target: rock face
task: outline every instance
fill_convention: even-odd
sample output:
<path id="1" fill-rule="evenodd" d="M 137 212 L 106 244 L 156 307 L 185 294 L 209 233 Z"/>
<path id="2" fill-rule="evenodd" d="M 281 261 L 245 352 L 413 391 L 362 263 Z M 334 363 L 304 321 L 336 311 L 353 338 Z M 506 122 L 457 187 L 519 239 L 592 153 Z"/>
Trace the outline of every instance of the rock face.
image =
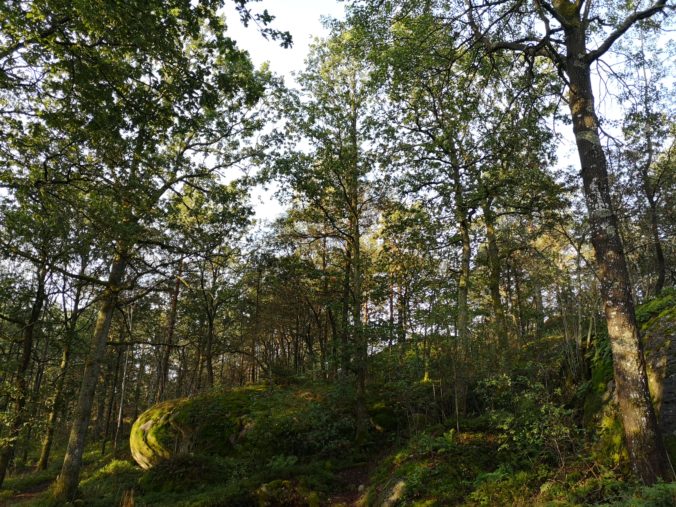
<path id="1" fill-rule="evenodd" d="M 676 296 L 668 295 L 665 297 L 655 301 L 660 303 L 651 314 L 647 315 L 649 319 L 643 324 L 642 328 L 645 347 L 645 353 L 650 389 L 658 415 L 659 423 L 664 436 L 668 438 L 676 438 Z"/>

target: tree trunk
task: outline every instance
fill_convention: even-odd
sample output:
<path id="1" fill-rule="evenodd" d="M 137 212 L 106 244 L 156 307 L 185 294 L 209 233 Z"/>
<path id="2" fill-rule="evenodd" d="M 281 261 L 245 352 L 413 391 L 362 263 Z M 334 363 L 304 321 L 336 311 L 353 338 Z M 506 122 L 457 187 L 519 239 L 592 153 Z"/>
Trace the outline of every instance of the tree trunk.
<path id="1" fill-rule="evenodd" d="M 143 348 L 141 354 L 138 369 L 135 380 L 134 408 L 133 417 L 134 422 L 138 418 L 139 414 L 140 397 L 141 391 L 141 386 L 143 383 L 143 378 L 145 375 L 145 367 L 146 355 L 145 348 Z M 157 402 L 158 401 L 164 401 L 158 398 Z"/>
<path id="2" fill-rule="evenodd" d="M 14 418 L 12 422 L 6 444 L 0 453 L 0 487 L 1 487 L 15 452 L 17 441 L 22 428 L 27 419 L 27 415 L 24 410 L 28 394 L 27 374 L 30 366 L 32 353 L 35 327 L 40 316 L 45 297 L 45 282 L 47 274 L 46 266 L 40 265 L 37 269 L 37 283 L 35 297 L 29 318 L 22 331 L 22 342 L 20 360 L 15 377 L 15 384 L 16 388 Z"/>
<path id="3" fill-rule="evenodd" d="M 206 348 L 204 356 L 207 375 L 207 388 L 213 388 L 214 384 L 213 354 L 214 326 L 214 321 L 215 315 L 209 314 L 208 316 L 206 344 Z"/>
<path id="4" fill-rule="evenodd" d="M 130 346 L 126 354 L 121 384 L 119 405 L 116 426 L 113 441 L 113 451 L 116 456 L 117 452 L 117 446 L 119 437 L 122 430 L 124 409 L 124 400 L 127 381 L 127 374 L 128 370 L 129 356 L 133 354 L 133 346 Z"/>
<path id="5" fill-rule="evenodd" d="M 159 377 L 157 397 L 156 398 L 158 402 L 164 401 L 165 395 L 166 385 L 168 381 L 169 366 L 174 337 L 177 314 L 177 306 L 180 289 L 180 278 L 182 274 L 182 269 L 183 263 L 180 261 L 171 298 L 167 328 L 166 343 L 164 347 L 159 370 Z"/>
<path id="6" fill-rule="evenodd" d="M 490 198 L 485 198 L 483 205 L 484 217 L 486 229 L 487 247 L 489 274 L 489 288 L 494 316 L 495 329 L 501 349 L 502 357 L 509 363 L 509 343 L 505 321 L 505 315 L 501 299 L 500 290 L 501 268 L 498 248 L 495 230 L 495 218 L 491 206 L 491 202 Z"/>
<path id="7" fill-rule="evenodd" d="M 340 363 L 342 376 L 347 376 L 350 368 L 351 353 L 350 352 L 349 341 L 348 322 L 350 303 L 350 287 L 352 264 L 352 253 L 348 245 L 345 252 L 345 263 L 342 300 L 341 317 L 341 325 L 340 332 L 341 338 L 340 349 L 341 359 Z"/>
<path id="8" fill-rule="evenodd" d="M 37 470 L 46 470 L 49 460 L 57 419 L 63 403 L 62 399 L 66 376 L 69 363 L 71 350 L 70 345 L 70 338 L 62 350 L 62 356 L 59 368 L 59 374 L 55 388 L 54 399 L 48 418 L 46 433 L 42 445 L 40 457 L 37 466 Z"/>
<path id="9" fill-rule="evenodd" d="M 124 250 L 114 256 L 107 285 L 102 295 L 101 301 L 94 330 L 90 351 L 86 361 L 80 390 L 61 472 L 54 486 L 54 497 L 72 500 L 76 496 L 85 443 L 86 434 L 90 419 L 101 362 L 104 356 L 114 310 L 126 266 L 126 253 Z"/>
<path id="10" fill-rule="evenodd" d="M 596 259 L 613 358 L 615 384 L 629 453 L 633 468 L 644 483 L 651 484 L 660 479 L 670 481 L 675 478 L 663 443 L 650 397 L 641 340 L 636 320 L 627 267 L 616 216 L 612 208 L 609 187 L 607 162 L 599 137 L 590 73 L 590 63 L 584 59 L 586 52 L 584 27 L 569 24 L 565 30 L 567 50 L 566 69 L 569 79 L 570 95 L 569 102 L 578 152 L 581 164 L 581 172 L 591 228 L 591 237 Z"/>
<path id="11" fill-rule="evenodd" d="M 662 291 L 664 287 L 666 276 L 666 266 L 664 254 L 659 234 L 657 214 L 657 204 L 653 195 L 651 195 L 646 188 L 646 193 L 649 205 L 649 210 L 653 248 L 655 253 L 656 269 L 658 277 L 655 286 L 655 294 L 659 295 Z"/>
<path id="12" fill-rule="evenodd" d="M 455 190 L 455 213 L 461 239 L 461 246 L 462 250 L 461 257 L 460 274 L 458 282 L 458 294 L 457 307 L 458 311 L 457 324 L 457 333 L 461 347 L 465 348 L 468 346 L 469 328 L 469 314 L 468 301 L 471 255 L 471 242 L 468 217 L 462 192 L 462 184 L 460 180 L 459 161 L 454 161 L 453 167 L 455 180 L 454 184 Z"/>
<path id="13" fill-rule="evenodd" d="M 122 350 L 118 348 L 113 374 L 112 391 L 108 401 L 103 438 L 101 444 L 101 456 L 105 454 L 106 445 L 111 433 L 111 423 L 115 406 L 117 391 L 118 381 Z"/>

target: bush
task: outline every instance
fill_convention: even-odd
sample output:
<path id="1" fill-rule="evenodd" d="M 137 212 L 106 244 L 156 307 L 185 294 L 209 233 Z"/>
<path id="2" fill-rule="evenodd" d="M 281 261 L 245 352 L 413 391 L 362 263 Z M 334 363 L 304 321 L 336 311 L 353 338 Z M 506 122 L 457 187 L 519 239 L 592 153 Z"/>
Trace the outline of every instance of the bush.
<path id="1" fill-rule="evenodd" d="M 499 375 L 481 382 L 475 390 L 485 406 L 492 429 L 498 432 L 499 444 L 499 451 L 502 455 L 503 460 L 517 466 L 530 466 L 538 462 L 557 463 L 563 465 L 566 456 L 571 450 L 575 435 L 573 411 L 565 408 L 554 403 L 542 384 L 530 381 L 524 377 L 511 378 L 505 375 Z"/>

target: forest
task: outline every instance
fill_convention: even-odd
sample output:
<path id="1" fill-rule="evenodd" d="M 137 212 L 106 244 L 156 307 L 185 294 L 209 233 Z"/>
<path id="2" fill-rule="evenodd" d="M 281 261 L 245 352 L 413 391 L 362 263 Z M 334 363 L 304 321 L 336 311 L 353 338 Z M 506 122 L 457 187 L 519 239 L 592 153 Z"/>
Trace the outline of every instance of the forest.
<path id="1" fill-rule="evenodd" d="M 344 17 L 323 19 L 324 35 L 313 40 L 303 67 L 290 80 L 255 62 L 232 34 L 233 25 L 290 52 L 298 36 L 277 17 L 292 3 L 249 0 L 5 0 L 0 3 L 0 506 L 260 506 L 676 506 L 676 200 L 675 3 L 666 0 L 343 0 Z M 266 214 L 254 196 L 263 194 L 280 202 L 283 212 Z"/>

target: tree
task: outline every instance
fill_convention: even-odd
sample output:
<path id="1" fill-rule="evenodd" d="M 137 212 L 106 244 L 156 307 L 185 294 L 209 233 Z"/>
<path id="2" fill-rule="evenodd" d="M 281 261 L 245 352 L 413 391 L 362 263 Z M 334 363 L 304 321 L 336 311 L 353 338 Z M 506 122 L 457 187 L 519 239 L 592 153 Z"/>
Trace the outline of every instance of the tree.
<path id="1" fill-rule="evenodd" d="M 660 61 L 661 52 L 656 48 L 658 33 L 653 33 L 647 22 L 642 22 L 638 27 L 638 45 L 622 44 L 619 51 L 627 57 L 626 69 L 618 78 L 619 82 L 625 85 L 621 95 L 626 109 L 622 126 L 625 145 L 619 148 L 618 161 L 620 176 L 624 176 L 625 189 L 634 202 L 626 204 L 644 210 L 649 232 L 647 241 L 652 247 L 652 277 L 655 285 L 645 288 L 644 293 L 659 295 L 666 284 L 667 260 L 662 238 L 664 225 L 659 217 L 663 195 L 670 182 L 669 166 L 660 162 L 673 148 L 673 136 L 674 118 L 669 95 L 664 93 L 662 84 L 667 72 L 666 66 Z M 642 236 L 643 227 L 638 227 L 634 234 Z"/>
<path id="2" fill-rule="evenodd" d="M 364 274 L 363 241 L 377 195 L 368 184 L 368 175 L 374 170 L 374 161 L 365 144 L 372 138 L 375 125 L 372 114 L 373 98 L 368 67 L 360 60 L 360 55 L 354 52 L 359 46 L 353 40 L 357 35 L 348 31 L 336 31 L 332 38 L 320 45 L 315 45 L 308 60 L 308 68 L 299 78 L 304 94 L 300 100 L 292 101 L 289 111 L 298 139 L 307 141 L 311 147 L 310 153 L 292 152 L 288 158 L 277 162 L 280 175 L 289 182 L 304 220 L 323 225 L 322 229 L 343 245 L 344 283 L 341 324 L 342 340 L 342 367 L 345 374 L 349 369 L 355 373 L 357 387 L 358 439 L 362 438 L 366 430 L 365 385 L 367 376 L 368 342 L 364 326 Z"/>

